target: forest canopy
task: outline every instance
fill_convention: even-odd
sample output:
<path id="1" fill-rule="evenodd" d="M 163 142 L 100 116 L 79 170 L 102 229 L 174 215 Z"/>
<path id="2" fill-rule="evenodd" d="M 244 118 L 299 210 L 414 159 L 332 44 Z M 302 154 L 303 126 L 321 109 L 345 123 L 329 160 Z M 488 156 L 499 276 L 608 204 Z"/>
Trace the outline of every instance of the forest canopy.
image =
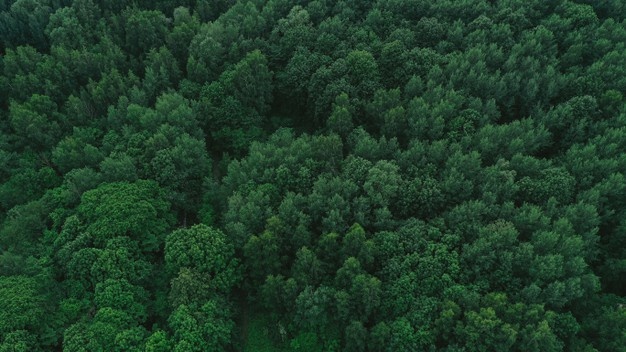
<path id="1" fill-rule="evenodd" d="M 149 0 L 0 0 L 0 351 L 84 351 L 351 351 L 525 351 L 626 351 L 626 4 L 625 0 L 373 0 Z"/>

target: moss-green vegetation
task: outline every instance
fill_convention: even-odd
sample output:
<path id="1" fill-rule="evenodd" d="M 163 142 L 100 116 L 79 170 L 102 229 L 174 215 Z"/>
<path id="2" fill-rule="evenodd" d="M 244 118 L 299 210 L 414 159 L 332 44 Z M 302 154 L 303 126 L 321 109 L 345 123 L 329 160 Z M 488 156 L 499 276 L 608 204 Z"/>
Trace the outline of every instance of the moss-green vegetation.
<path id="1" fill-rule="evenodd" d="M 425 351 L 622 352 L 626 343 L 626 1 L 622 0 L 267 0 L 0 0 L 0 351 L 198 352 L 203 351 Z"/>

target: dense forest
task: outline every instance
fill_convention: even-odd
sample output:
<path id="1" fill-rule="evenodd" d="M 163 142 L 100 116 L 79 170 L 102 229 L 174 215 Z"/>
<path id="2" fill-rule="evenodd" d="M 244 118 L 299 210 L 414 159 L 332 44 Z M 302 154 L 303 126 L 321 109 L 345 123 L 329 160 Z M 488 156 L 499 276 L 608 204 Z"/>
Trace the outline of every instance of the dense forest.
<path id="1" fill-rule="evenodd" d="M 0 352 L 75 351 L 187 352 L 202 351 L 549 351 L 626 351 L 626 1 L 622 0 L 177 0 L 0 0 Z"/>

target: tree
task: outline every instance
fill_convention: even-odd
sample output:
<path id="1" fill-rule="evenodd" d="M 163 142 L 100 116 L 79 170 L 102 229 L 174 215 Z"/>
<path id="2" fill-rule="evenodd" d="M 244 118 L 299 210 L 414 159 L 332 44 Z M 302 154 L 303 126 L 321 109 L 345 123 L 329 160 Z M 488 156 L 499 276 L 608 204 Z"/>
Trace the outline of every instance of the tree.
<path id="1" fill-rule="evenodd" d="M 145 345 L 145 352 L 165 352 L 171 350 L 171 346 L 168 338 L 166 334 L 163 330 L 157 330 L 152 333 L 147 339 Z"/>
<path id="2" fill-rule="evenodd" d="M 496 349 L 510 349 L 515 341 L 517 333 L 511 325 L 503 322 L 498 319 L 494 310 L 490 308 L 483 308 L 478 312 L 471 311 L 467 313 L 466 324 L 462 332 L 466 343 L 471 344 L 476 351 L 495 348 Z"/>
<path id="3" fill-rule="evenodd" d="M 117 336 L 125 333 L 125 331 L 133 325 L 133 319 L 125 313 L 125 312 L 107 307 L 99 309 L 91 321 L 87 322 L 79 322 L 74 324 L 64 331 L 64 349 L 71 351 L 115 351 L 120 350 L 118 344 L 124 342 L 123 338 L 118 339 Z"/>
<path id="4" fill-rule="evenodd" d="M 146 308 L 147 294 L 141 287 L 134 286 L 124 279 L 118 280 L 108 279 L 103 282 L 97 284 L 95 288 L 95 293 L 94 302 L 98 308 L 103 308 L 108 307 L 126 312 L 131 317 L 136 319 L 138 323 L 143 323 L 147 316 Z"/>
<path id="5" fill-rule="evenodd" d="M 50 212 L 47 204 L 40 200 L 36 200 L 12 208 L 7 212 L 5 220 L 0 230 L 0 242 L 5 248 L 18 253 L 31 254 L 40 249 L 36 248 L 35 244 L 42 235 L 47 226 L 47 217 Z"/>
<path id="6" fill-rule="evenodd" d="M 181 78 L 181 74 L 177 60 L 171 52 L 164 46 L 157 49 L 152 49 L 148 54 L 143 83 L 144 89 L 149 97 L 148 101 L 152 103 L 157 96 L 169 89 L 177 87 Z"/>
<path id="7" fill-rule="evenodd" d="M 518 243 L 518 234 L 513 224 L 501 221 L 489 225 L 480 231 L 478 239 L 472 244 L 465 245 L 461 259 L 466 269 L 462 274 L 467 277 L 466 281 L 474 284 L 487 290 L 506 290 L 511 292 L 515 292 L 515 288 L 518 284 L 514 278 L 514 258 Z"/>
<path id="8" fill-rule="evenodd" d="M 372 96 L 379 84 L 380 79 L 379 74 L 378 65 L 373 56 L 370 52 L 360 50 L 349 52 L 346 58 L 346 66 L 348 70 L 348 82 L 356 88 L 357 96 L 364 99 Z"/>
<path id="9" fill-rule="evenodd" d="M 172 307 L 177 307 L 184 305 L 191 307 L 195 307 L 201 302 L 205 302 L 215 295 L 215 288 L 210 274 L 200 272 L 196 270 L 183 267 L 179 271 L 176 277 L 171 280 L 170 285 L 171 287 L 168 298 Z"/>
<path id="10" fill-rule="evenodd" d="M 223 302 L 219 302 L 214 300 L 210 300 L 203 305 L 197 313 L 190 311 L 188 307 L 184 305 L 179 306 L 172 314 L 168 321 L 170 326 L 174 332 L 174 351 L 201 351 L 207 348 L 214 350 L 221 350 L 227 348 L 231 343 L 231 337 L 234 327 L 234 323 L 230 318 L 230 311 L 224 307 Z"/>
<path id="11" fill-rule="evenodd" d="M 310 332 L 304 332 L 299 334 L 290 340 L 289 346 L 291 350 L 296 351 L 308 352 L 319 351 L 321 347 L 318 336 L 314 333 Z"/>
<path id="12" fill-rule="evenodd" d="M 264 282 L 269 275 L 274 275 L 278 274 L 282 266 L 280 258 L 278 241 L 275 235 L 268 231 L 264 231 L 260 236 L 252 235 L 243 248 L 245 258 L 248 263 L 247 267 L 248 275 L 253 281 L 259 283 Z"/>
<path id="13" fill-rule="evenodd" d="M 48 46 L 47 39 L 44 34 L 44 30 L 48 22 L 50 15 L 53 11 L 53 9 L 48 1 L 41 3 L 29 0 L 14 1 L 9 8 L 3 9 L 0 18 L 0 28 L 4 34 L 1 44 L 3 48 L 14 48 L 20 45 L 27 44 L 34 44 L 35 47 L 41 50 L 45 50 Z"/>
<path id="14" fill-rule="evenodd" d="M 0 334 L 7 337 L 11 333 L 20 330 L 38 331 L 41 327 L 40 323 L 44 316 L 45 312 L 43 305 L 44 301 L 43 297 L 40 293 L 39 283 L 36 278 L 23 276 L 10 276 L 0 278 L 0 308 Z"/>
<path id="15" fill-rule="evenodd" d="M 60 138 L 60 128 L 58 123 L 59 117 L 56 104 L 48 97 L 36 94 L 34 94 L 24 104 L 12 103 L 9 108 L 10 113 L 9 117 L 12 128 L 15 134 L 19 138 L 16 146 L 24 149 L 31 150 L 37 153 L 42 153 L 51 149 Z M 44 155 L 43 160 L 47 160 Z"/>
<path id="16" fill-rule="evenodd" d="M 232 149 L 239 152 L 261 134 L 262 119 L 269 110 L 272 99 L 272 73 L 267 66 L 267 59 L 258 49 L 247 54 L 245 58 L 221 75 L 219 81 L 208 84 L 202 89 L 200 104 L 200 115 L 203 119 L 205 131 L 211 134 L 217 145 L 222 146 L 220 151 Z"/>
<path id="17" fill-rule="evenodd" d="M 237 261 L 234 257 L 234 248 L 229 242 L 224 233 L 203 224 L 199 224 L 187 229 L 178 229 L 166 237 L 165 252 L 166 267 L 170 273 L 175 274 L 183 268 L 195 269 L 199 273 L 210 275 L 212 289 L 219 293 L 227 294 L 239 281 L 237 265 Z"/>
<path id="18" fill-rule="evenodd" d="M 204 141 L 196 139 L 185 133 L 176 138 L 170 147 L 159 150 L 155 153 L 147 168 L 154 178 L 159 184 L 170 192 L 168 196 L 174 206 L 187 212 L 192 213 L 197 211 L 201 200 L 196 190 L 202 187 L 203 177 L 208 172 L 210 159 L 207 154 Z M 187 214 L 183 215 L 183 223 L 186 223 L 186 218 Z"/>
<path id="19" fill-rule="evenodd" d="M 311 51 L 299 45 L 282 71 L 276 71 L 275 105 L 282 106 L 289 111 L 293 112 L 293 119 L 299 124 L 307 126 L 310 122 L 305 119 L 307 111 L 307 102 L 311 99 L 309 91 L 309 82 L 320 67 L 330 61 L 329 57 L 322 55 L 315 51 Z M 301 114 L 305 116 L 297 116 Z"/>
<path id="20" fill-rule="evenodd" d="M 624 1 L 346 0 L 336 1 L 134 0 L 0 0 L 0 221 L 0 351 L 226 351 L 262 349 L 326 351 L 623 351 L 626 257 L 626 104 Z"/>
<path id="21" fill-rule="evenodd" d="M 403 43 L 399 40 L 395 40 L 387 43 L 382 47 L 381 56 L 379 62 L 381 69 L 381 79 L 387 88 L 396 88 L 404 85 L 408 74 L 407 63 L 408 65 L 408 51 Z"/>
<path id="22" fill-rule="evenodd" d="M 137 180 L 137 169 L 131 157 L 124 153 L 113 153 L 100 162 L 100 169 L 104 182 L 118 182 L 122 181 L 133 182 Z"/>
<path id="23" fill-rule="evenodd" d="M 145 284 L 151 279 L 150 274 L 151 265 L 147 260 L 151 256 L 144 256 L 143 248 L 141 247 L 139 242 L 129 237 L 116 237 L 107 241 L 106 245 L 91 268 L 91 278 L 97 282 L 103 282 L 109 279 L 119 280 L 124 279 L 134 284 Z"/>
<path id="24" fill-rule="evenodd" d="M 376 254 L 376 245 L 374 241 L 367 239 L 366 233 L 362 226 L 357 223 L 350 227 L 350 228 L 342 239 L 342 246 L 339 252 L 344 260 L 350 257 L 353 257 L 359 260 L 359 262 L 367 268 L 374 264 Z"/>
<path id="25" fill-rule="evenodd" d="M 272 52 L 273 61 L 278 65 L 284 65 L 292 57 L 294 52 L 303 48 L 311 47 L 314 40 L 314 31 L 308 11 L 301 6 L 295 5 L 284 18 L 280 19 L 274 28 L 270 37 L 274 45 Z"/>
<path id="26" fill-rule="evenodd" d="M 72 135 L 65 138 L 59 142 L 52 152 L 52 161 L 61 172 L 66 173 L 74 169 L 78 169 L 82 167 L 93 167 L 102 161 L 103 157 L 102 153 L 94 144 L 98 145 L 97 140 L 98 131 L 94 129 L 90 129 L 74 128 Z"/>
<path id="27" fill-rule="evenodd" d="M 384 160 L 377 162 L 369 172 L 363 187 L 372 200 L 375 204 L 385 206 L 390 204 L 397 194 L 399 186 L 401 183 L 401 178 L 398 167 L 392 162 Z"/>
<path id="28" fill-rule="evenodd" d="M 235 65 L 233 69 L 228 71 L 220 78 L 225 86 L 227 94 L 231 94 L 245 106 L 255 109 L 261 116 L 267 112 L 272 101 L 272 73 L 267 66 L 267 59 L 258 49 L 246 55 L 244 59 Z"/>
<path id="29" fill-rule="evenodd" d="M 77 49 L 95 44 L 98 40 L 97 28 L 102 15 L 100 7 L 91 0 L 73 1 L 72 6 L 60 8 L 50 15 L 49 21 L 46 28 L 46 33 L 50 39 L 50 45 L 73 49 Z"/>
<path id="30" fill-rule="evenodd" d="M 39 167 L 34 155 L 31 154 L 29 158 L 23 158 L 20 162 L 21 165 L 13 170 L 11 177 L 7 177 L 5 183 L 0 186 L 0 191 L 1 197 L 0 204 L 4 209 L 9 210 L 18 205 L 23 205 L 32 201 L 38 200 L 44 194 L 45 190 L 54 187 L 59 184 L 59 177 L 51 167 Z"/>
<path id="31" fill-rule="evenodd" d="M 572 200 L 574 187 L 575 183 L 575 179 L 564 170 L 555 168 L 541 170 L 536 179 L 527 176 L 522 178 L 519 182 L 519 192 L 523 200 L 530 202 L 545 202 L 551 197 L 555 197 L 555 199 L 564 204 L 568 203 Z"/>
<path id="32" fill-rule="evenodd" d="M 346 328 L 345 334 L 346 336 L 346 342 L 345 351 L 352 351 L 356 352 L 361 351 L 366 351 L 366 346 L 367 336 L 368 332 L 367 331 L 360 322 L 351 322 Z"/>
<path id="33" fill-rule="evenodd" d="M 38 345 L 34 335 L 25 330 L 19 330 L 6 334 L 1 344 L 0 342 L 0 352 L 20 352 L 37 351 L 41 351 Z"/>
<path id="34" fill-rule="evenodd" d="M 180 6 L 174 9 L 173 18 L 174 16 L 174 26 L 166 39 L 167 46 L 179 64 L 184 67 L 183 63 L 186 63 L 189 53 L 190 44 L 196 34 L 200 28 L 200 23 L 197 16 L 191 16 L 189 8 Z"/>
<path id="35" fill-rule="evenodd" d="M 136 56 L 145 54 L 151 49 L 160 47 L 164 42 L 168 30 L 167 19 L 160 11 L 146 11 L 135 8 L 128 8 L 122 12 L 125 36 L 125 46 L 128 52 Z"/>
<path id="36" fill-rule="evenodd" d="M 143 251 L 148 252 L 155 251 L 162 247 L 166 233 L 172 222 L 169 205 L 163 198 L 162 190 L 152 181 L 139 180 L 133 183 L 122 182 L 101 184 L 98 188 L 84 193 L 81 199 L 81 203 L 78 208 L 78 213 L 87 225 L 86 230 L 93 234 L 95 242 L 102 245 L 115 236 L 126 235 L 141 243 Z"/>
<path id="37" fill-rule="evenodd" d="M 333 110 L 326 123 L 327 127 L 329 130 L 338 134 L 344 138 L 352 131 L 353 127 L 352 115 L 351 108 L 347 94 L 343 93 L 337 97 L 333 106 Z"/>
<path id="38" fill-rule="evenodd" d="M 292 267 L 292 276 L 301 287 L 318 285 L 323 277 L 322 264 L 316 256 L 314 252 L 303 246 L 296 254 L 296 258 Z"/>

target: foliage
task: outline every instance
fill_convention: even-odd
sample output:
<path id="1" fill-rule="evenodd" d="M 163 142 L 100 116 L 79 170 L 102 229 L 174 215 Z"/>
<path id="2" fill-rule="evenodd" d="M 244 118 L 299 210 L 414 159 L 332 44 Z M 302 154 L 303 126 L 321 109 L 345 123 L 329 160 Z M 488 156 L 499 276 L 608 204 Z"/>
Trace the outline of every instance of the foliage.
<path id="1" fill-rule="evenodd" d="M 625 1 L 428 1 L 422 0 L 330 1 L 242 0 L 120 1 L 98 0 L 0 0 L 0 229 L 0 351 L 494 351 L 622 351 L 626 343 L 626 176 L 626 50 Z"/>

